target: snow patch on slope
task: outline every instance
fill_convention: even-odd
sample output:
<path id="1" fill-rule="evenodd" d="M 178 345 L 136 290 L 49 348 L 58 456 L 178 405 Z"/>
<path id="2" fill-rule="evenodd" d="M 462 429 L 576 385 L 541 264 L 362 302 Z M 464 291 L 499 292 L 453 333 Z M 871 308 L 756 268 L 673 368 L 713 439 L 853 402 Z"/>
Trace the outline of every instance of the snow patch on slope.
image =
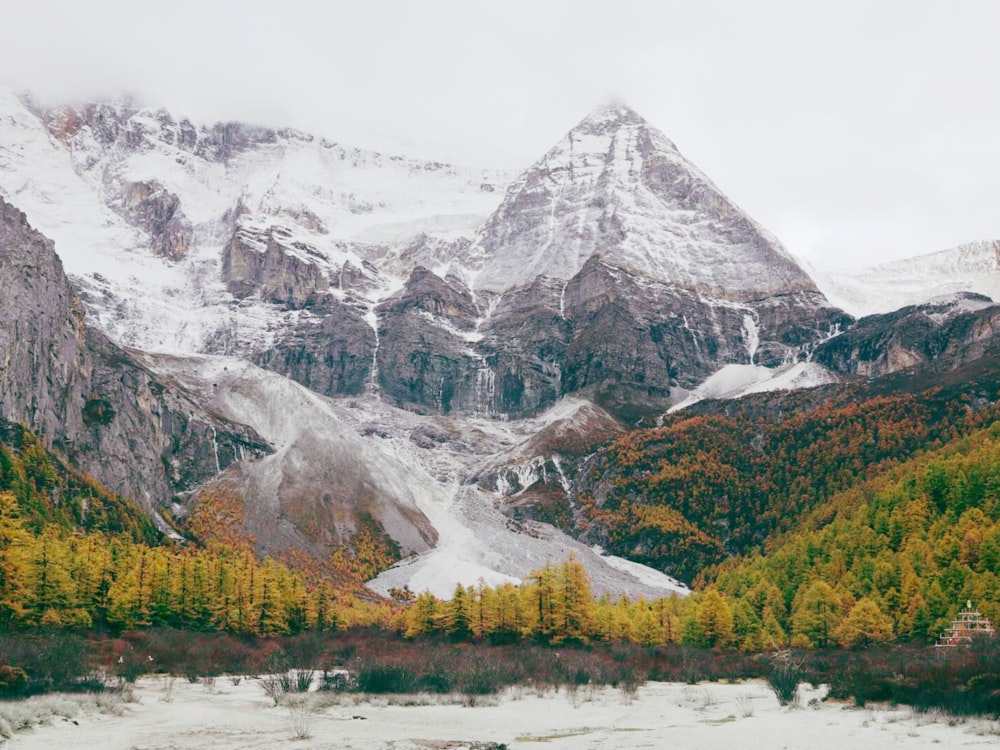
<path id="1" fill-rule="evenodd" d="M 836 376 L 821 365 L 811 362 L 800 362 L 775 368 L 756 365 L 731 364 L 723 367 L 700 384 L 684 399 L 670 408 L 671 413 L 685 408 L 704 399 L 734 399 L 753 393 L 801 389 L 838 382 Z"/>
<path id="2" fill-rule="evenodd" d="M 972 297 L 962 291 L 931 298 L 927 302 L 924 314 L 938 324 L 943 323 L 961 314 L 976 312 L 991 307 L 995 304 L 992 299 L 980 297 Z M 937 309 L 939 312 L 931 312 L 930 309 Z"/>

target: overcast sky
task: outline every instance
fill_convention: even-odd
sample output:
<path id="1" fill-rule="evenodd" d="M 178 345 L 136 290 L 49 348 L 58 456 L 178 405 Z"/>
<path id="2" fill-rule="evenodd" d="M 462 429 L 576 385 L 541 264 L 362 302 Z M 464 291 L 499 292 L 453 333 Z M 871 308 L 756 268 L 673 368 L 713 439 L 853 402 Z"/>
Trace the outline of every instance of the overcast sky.
<path id="1" fill-rule="evenodd" d="M 526 168 L 594 107 L 614 97 L 624 100 L 671 139 L 736 202 L 782 239 L 792 252 L 821 269 L 852 266 L 940 250 L 977 239 L 1000 239 L 1000 3 L 995 0 L 883 0 L 820 2 L 806 0 L 663 0 L 646 2 L 419 0 L 283 0 L 174 0 L 154 3 L 137 0 L 23 0 L 0 11 L 0 83 L 55 98 L 77 99 L 128 91 L 198 122 L 232 119 L 297 127 L 339 140 L 488 166 Z"/>

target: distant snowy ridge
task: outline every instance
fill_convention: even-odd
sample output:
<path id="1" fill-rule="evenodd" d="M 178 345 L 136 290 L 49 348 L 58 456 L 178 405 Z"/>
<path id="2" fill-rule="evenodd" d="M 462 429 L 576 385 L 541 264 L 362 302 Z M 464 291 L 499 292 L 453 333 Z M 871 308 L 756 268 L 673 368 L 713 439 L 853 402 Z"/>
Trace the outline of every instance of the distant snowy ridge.
<path id="1" fill-rule="evenodd" d="M 995 301 L 1000 301 L 1000 239 L 970 243 L 946 250 L 898 261 L 862 268 L 827 273 L 813 272 L 816 283 L 832 303 L 857 317 L 893 311 L 909 305 L 921 304 L 941 296 L 965 291 L 986 295 Z"/>

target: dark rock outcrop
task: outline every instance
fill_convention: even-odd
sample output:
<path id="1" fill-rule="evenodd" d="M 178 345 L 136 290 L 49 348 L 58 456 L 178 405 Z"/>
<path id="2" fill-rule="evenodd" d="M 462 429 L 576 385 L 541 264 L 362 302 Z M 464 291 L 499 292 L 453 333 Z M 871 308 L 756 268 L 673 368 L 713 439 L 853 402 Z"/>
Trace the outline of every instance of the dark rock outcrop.
<path id="1" fill-rule="evenodd" d="M 256 364 L 284 375 L 321 394 L 330 396 L 362 393 L 370 382 L 376 343 L 375 331 L 356 308 L 325 295 L 308 308 L 308 314 L 300 316 L 293 327 L 282 332 L 276 342 L 267 349 L 253 354 L 251 358 Z"/>
<path id="2" fill-rule="evenodd" d="M 564 392 L 563 371 L 572 325 L 559 310 L 563 282 L 546 277 L 539 277 L 531 285 L 508 291 L 498 300 L 492 316 L 483 327 L 485 335 L 480 347 L 486 351 L 489 374 L 485 376 L 489 389 L 489 411 L 514 417 L 531 416 L 554 404 Z"/>
<path id="3" fill-rule="evenodd" d="M 176 122 L 167 111 L 161 110 L 142 120 L 133 117 L 140 111 L 129 97 L 124 97 L 114 101 L 91 103 L 81 107 L 65 106 L 47 110 L 28 98 L 25 104 L 42 119 L 51 135 L 63 143 L 69 143 L 85 128 L 100 145 L 108 147 L 118 144 L 131 149 L 143 148 L 157 141 L 206 159 L 225 163 L 239 154 L 258 146 L 275 143 L 280 134 L 291 135 L 293 131 L 281 131 L 234 122 L 217 123 L 209 127 L 196 128 L 187 118 Z M 295 133 L 297 137 L 311 140 L 311 136 Z"/>
<path id="4" fill-rule="evenodd" d="M 403 289 L 379 305 L 378 383 L 386 395 L 401 405 L 439 413 L 484 411 L 488 396 L 483 389 L 480 373 L 489 372 L 485 362 L 472 346 L 468 335 L 473 332 L 478 311 L 469 291 L 455 279 L 445 280 L 419 266 L 412 273 Z"/>
<path id="5" fill-rule="evenodd" d="M 740 304 L 704 298 L 696 292 L 628 272 L 593 256 L 568 283 L 542 275 L 528 285 L 475 299 L 456 278 L 442 279 L 425 269 L 416 269 L 402 291 L 379 306 L 378 381 L 385 394 L 401 405 L 433 413 L 471 413 L 516 418 L 537 415 L 567 393 L 583 392 L 626 421 L 667 410 L 677 389 L 692 388 L 727 363 L 752 363 L 774 366 L 808 357 L 816 344 L 853 319 L 825 303 L 819 293 L 801 292 Z"/>
<path id="6" fill-rule="evenodd" d="M 82 306 L 70 287 L 51 242 L 33 230 L 20 211 L 0 199 L 0 306 L 6 323 L 0 330 L 0 408 L 6 419 L 25 422 L 77 468 L 91 474 L 115 492 L 135 498 L 151 511 L 163 506 L 175 494 L 189 489 L 243 457 L 264 455 L 270 448 L 252 431 L 208 414 L 172 385 L 152 373 L 131 354 L 85 324 Z"/>
<path id="7" fill-rule="evenodd" d="M 264 233 L 238 226 L 224 249 L 222 257 L 222 278 L 230 292 L 240 299 L 257 293 L 266 301 L 297 308 L 304 306 L 312 296 L 329 288 L 329 282 L 318 265 L 307 258 L 316 251 L 300 243 L 293 245 L 290 232 L 278 226 L 271 226 Z"/>
<path id="8" fill-rule="evenodd" d="M 814 360 L 835 371 L 872 378 L 883 376 L 935 361 L 946 361 L 951 368 L 978 358 L 995 345 L 1000 326 L 1000 306 L 995 306 L 987 296 L 969 293 L 960 293 L 919 305 L 907 307 L 891 313 L 865 317 L 844 333 L 821 344 L 815 349 Z"/>

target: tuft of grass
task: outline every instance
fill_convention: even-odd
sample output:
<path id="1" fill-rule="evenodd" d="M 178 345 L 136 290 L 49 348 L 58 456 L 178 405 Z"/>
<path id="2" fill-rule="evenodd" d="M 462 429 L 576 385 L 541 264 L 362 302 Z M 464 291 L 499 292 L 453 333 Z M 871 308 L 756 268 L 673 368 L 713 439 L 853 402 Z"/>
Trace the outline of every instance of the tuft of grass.
<path id="1" fill-rule="evenodd" d="M 744 693 L 737 696 L 736 702 L 739 715 L 744 718 L 749 718 L 753 716 L 754 710 L 751 694 Z"/>
<path id="2" fill-rule="evenodd" d="M 308 708 L 305 704 L 300 704 L 289 708 L 289 713 L 290 735 L 292 740 L 306 740 L 312 738 L 311 723 L 311 718 Z"/>

